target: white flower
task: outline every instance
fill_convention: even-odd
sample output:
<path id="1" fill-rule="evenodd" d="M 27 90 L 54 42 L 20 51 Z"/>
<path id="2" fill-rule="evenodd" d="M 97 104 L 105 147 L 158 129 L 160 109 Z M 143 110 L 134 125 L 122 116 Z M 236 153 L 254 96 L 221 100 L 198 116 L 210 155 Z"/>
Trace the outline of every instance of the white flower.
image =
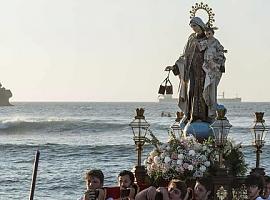
<path id="1" fill-rule="evenodd" d="M 202 161 L 206 161 L 207 159 L 205 155 L 201 155 L 200 158 Z"/>
<path id="2" fill-rule="evenodd" d="M 188 169 L 189 165 L 188 163 L 183 163 L 183 167 L 184 169 Z"/>
<path id="3" fill-rule="evenodd" d="M 206 168 L 203 164 L 200 168 L 201 173 L 202 172 L 205 172 L 206 170 Z"/>
<path id="4" fill-rule="evenodd" d="M 190 156 L 194 156 L 195 155 L 195 151 L 193 150 L 189 150 L 189 153 L 188 153 Z"/>
<path id="5" fill-rule="evenodd" d="M 151 165 L 151 169 L 155 169 L 156 167 L 155 163 L 152 163 Z"/>
<path id="6" fill-rule="evenodd" d="M 195 177 L 203 177 L 203 173 L 201 171 L 197 171 L 192 175 Z"/>
<path id="7" fill-rule="evenodd" d="M 207 167 L 211 166 L 210 165 L 210 161 L 206 161 L 205 163 L 204 161 L 204 165 Z"/>
<path id="8" fill-rule="evenodd" d="M 164 160 L 164 161 L 166 164 L 170 162 L 171 161 L 170 157 L 166 156 Z"/>
<path id="9" fill-rule="evenodd" d="M 148 163 L 146 159 L 145 159 L 143 163 L 144 163 L 144 165 L 145 167 Z"/>
<path id="10" fill-rule="evenodd" d="M 175 166 L 177 165 L 177 161 L 176 160 L 172 160 L 171 165 L 172 166 L 176 167 Z"/>
<path id="11" fill-rule="evenodd" d="M 182 164 L 182 160 L 177 160 L 177 165 L 181 165 Z"/>
<path id="12" fill-rule="evenodd" d="M 159 164 L 160 160 L 160 157 L 159 156 L 155 156 L 154 158 L 154 162 L 155 164 Z"/>
<path id="13" fill-rule="evenodd" d="M 202 151 L 204 151 L 208 150 L 207 149 L 206 145 L 205 147 L 204 145 L 202 149 L 204 150 Z"/>
<path id="14" fill-rule="evenodd" d="M 163 159 L 165 158 L 165 153 L 161 153 L 160 157 Z"/>
<path id="15" fill-rule="evenodd" d="M 194 167 L 191 165 L 189 165 L 188 168 L 188 170 L 192 171 Z"/>
<path id="16" fill-rule="evenodd" d="M 182 160 L 184 156 L 183 154 L 178 154 L 178 159 L 181 159 Z"/>

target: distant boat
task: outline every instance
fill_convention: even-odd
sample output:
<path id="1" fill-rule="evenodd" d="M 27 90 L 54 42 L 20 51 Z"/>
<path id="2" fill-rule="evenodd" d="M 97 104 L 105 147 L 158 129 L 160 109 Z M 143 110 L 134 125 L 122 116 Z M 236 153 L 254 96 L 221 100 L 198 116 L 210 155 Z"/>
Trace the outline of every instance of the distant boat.
<path id="1" fill-rule="evenodd" d="M 9 99 L 10 97 L 11 99 L 12 95 L 11 91 L 6 89 L 3 87 L 2 86 L 1 82 L 0 84 L 0 106 L 10 106 L 13 104 L 10 104 Z"/>
<path id="2" fill-rule="evenodd" d="M 242 101 L 241 97 L 227 98 L 225 98 L 225 95 L 223 91 L 222 95 L 218 95 L 222 97 L 217 99 L 218 103 L 234 103 L 241 102 Z"/>
<path id="3" fill-rule="evenodd" d="M 178 98 L 174 98 L 173 99 L 172 94 L 166 94 L 164 95 L 160 95 L 159 98 L 159 103 L 168 103 L 172 102 L 177 103 Z"/>

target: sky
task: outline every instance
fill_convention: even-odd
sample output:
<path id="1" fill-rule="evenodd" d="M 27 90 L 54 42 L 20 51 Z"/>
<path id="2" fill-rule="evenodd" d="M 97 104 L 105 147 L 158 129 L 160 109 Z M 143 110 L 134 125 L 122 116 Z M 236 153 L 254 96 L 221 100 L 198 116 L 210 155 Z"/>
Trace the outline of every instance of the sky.
<path id="1" fill-rule="evenodd" d="M 173 65 L 182 52 L 188 37 L 192 32 L 189 24 L 191 7 L 197 2 L 207 3 L 213 10 L 215 14 L 215 25 L 220 29 L 216 31 L 215 36 L 228 51 L 226 55 L 226 72 L 222 78 L 218 89 L 219 93 L 225 92 L 225 97 L 242 97 L 243 101 L 254 101 L 261 102 L 270 101 L 270 58 L 269 54 L 270 48 L 269 34 L 270 30 L 269 22 L 270 16 L 270 0 L 205 0 L 201 1 L 187 0 L 8 0 L 0 0 L 0 81 L 4 87 L 11 90 L 13 94 L 11 101 L 150 101 L 157 101 L 159 85 L 167 74 L 163 69 L 169 65 Z M 174 87 L 174 95 L 177 96 L 178 82 L 178 77 L 172 75 L 170 78 Z M 198 12 L 203 19 L 207 18 L 206 12 Z"/>

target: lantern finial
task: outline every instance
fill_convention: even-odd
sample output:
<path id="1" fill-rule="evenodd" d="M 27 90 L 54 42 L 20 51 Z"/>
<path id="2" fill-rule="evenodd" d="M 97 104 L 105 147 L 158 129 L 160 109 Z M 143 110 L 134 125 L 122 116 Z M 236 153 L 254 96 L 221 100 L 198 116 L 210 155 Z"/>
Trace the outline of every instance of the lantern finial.
<path id="1" fill-rule="evenodd" d="M 135 119 L 145 119 L 144 113 L 144 109 L 142 108 L 137 108 L 136 110 L 136 114 Z"/>

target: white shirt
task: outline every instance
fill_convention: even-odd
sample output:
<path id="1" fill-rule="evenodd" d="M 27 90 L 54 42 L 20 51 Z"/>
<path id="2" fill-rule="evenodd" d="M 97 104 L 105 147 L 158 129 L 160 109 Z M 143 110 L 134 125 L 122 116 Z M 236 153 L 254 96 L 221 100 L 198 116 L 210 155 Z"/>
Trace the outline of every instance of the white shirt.
<path id="1" fill-rule="evenodd" d="M 270 200 L 270 196 L 269 194 L 268 198 L 264 199 L 266 200 Z"/>

